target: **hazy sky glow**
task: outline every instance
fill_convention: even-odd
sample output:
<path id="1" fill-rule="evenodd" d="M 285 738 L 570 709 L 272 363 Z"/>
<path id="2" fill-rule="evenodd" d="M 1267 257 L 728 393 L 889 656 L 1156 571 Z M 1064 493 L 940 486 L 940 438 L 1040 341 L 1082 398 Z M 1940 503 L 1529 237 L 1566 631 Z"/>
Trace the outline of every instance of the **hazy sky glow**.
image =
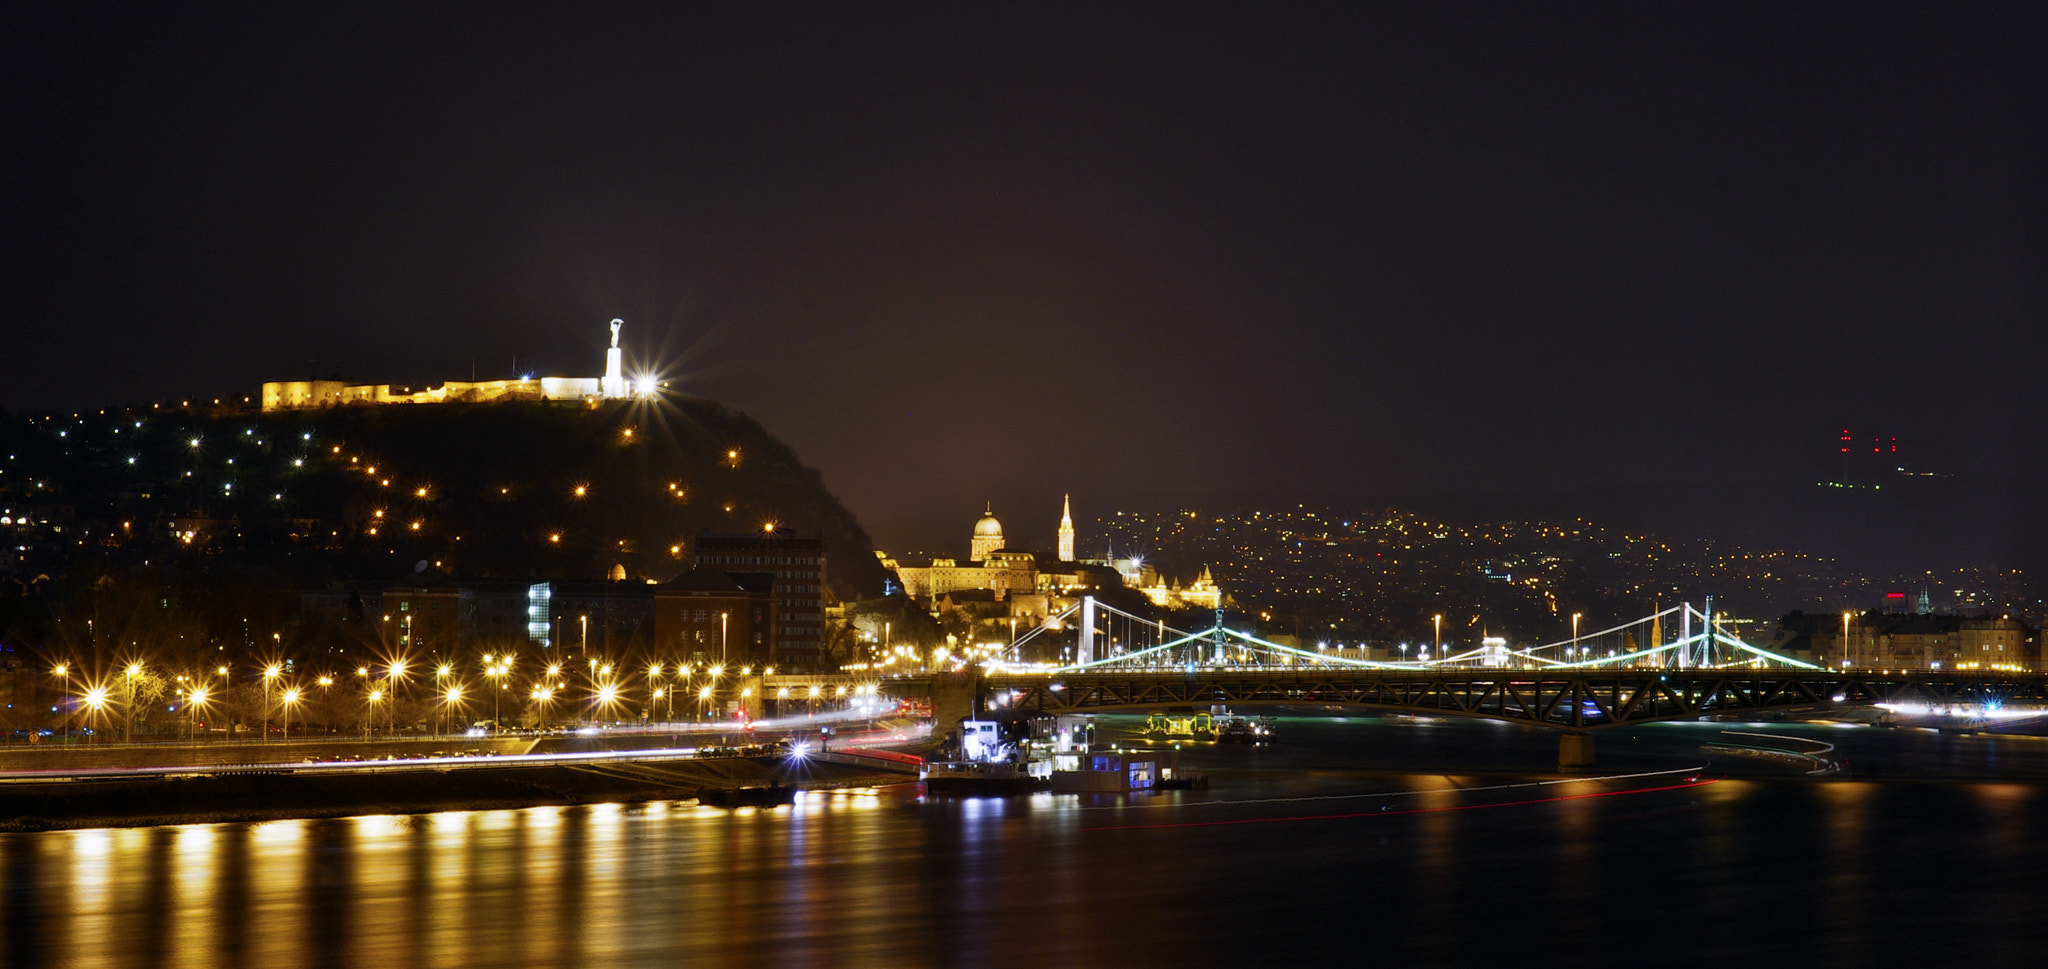
<path id="1" fill-rule="evenodd" d="M 13 411 L 253 393 L 260 381 L 334 370 L 350 380 L 413 383 L 526 371 L 597 374 L 610 318 L 625 317 L 629 354 L 657 358 L 680 388 L 740 406 L 792 444 L 887 546 L 958 545 L 986 499 L 1027 539 L 1049 543 L 1062 491 L 1085 517 L 1128 495 L 1542 493 L 1684 484 L 1665 520 L 1732 488 L 1810 480 L 1827 469 L 1836 431 L 1897 437 L 1915 465 L 1958 476 L 1937 517 L 1907 525 L 1936 555 L 1998 557 L 2048 545 L 2037 489 L 2048 468 L 2043 392 L 2044 13 L 2032 4 L 1373 4 L 1335 17 L 1244 5 L 734 4 L 197 7 L 47 5 L 15 23 L 13 260 L 0 404 Z"/>

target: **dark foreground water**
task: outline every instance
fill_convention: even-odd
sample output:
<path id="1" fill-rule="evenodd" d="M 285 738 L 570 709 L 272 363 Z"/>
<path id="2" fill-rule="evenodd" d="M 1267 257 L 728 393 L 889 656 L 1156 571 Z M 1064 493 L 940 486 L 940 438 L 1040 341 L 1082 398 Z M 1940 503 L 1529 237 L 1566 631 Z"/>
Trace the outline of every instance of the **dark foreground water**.
<path id="1" fill-rule="evenodd" d="M 1601 779 L 1564 781 L 1540 772 L 1554 756 L 1555 737 L 1485 723 L 1288 719 L 1274 749 L 1190 748 L 1186 765 L 1210 772 L 1210 790 L 1117 800 L 1045 795 L 1012 799 L 920 800 L 915 785 L 803 796 L 793 808 L 723 811 L 686 802 L 1 835 L 0 956 L 8 966 L 298 967 L 303 966 L 1265 966 L 1607 965 L 2040 966 L 2048 958 L 2048 741 L 1816 726 L 1660 725 L 1600 738 Z M 1835 742 L 1851 763 L 1846 779 L 1717 775 L 1767 769 L 1733 759 L 1694 776 L 1702 743 L 1739 742 L 1722 730 L 1757 731 Z"/>

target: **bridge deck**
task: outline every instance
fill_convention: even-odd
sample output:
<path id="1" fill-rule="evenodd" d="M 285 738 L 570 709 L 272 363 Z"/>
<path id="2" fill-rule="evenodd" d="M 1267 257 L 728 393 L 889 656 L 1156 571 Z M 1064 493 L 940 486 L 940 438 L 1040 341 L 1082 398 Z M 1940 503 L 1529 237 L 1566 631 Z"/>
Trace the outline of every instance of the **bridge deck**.
<path id="1" fill-rule="evenodd" d="M 1054 675 L 997 674 L 985 678 L 987 695 L 1006 707 L 1055 713 L 1191 705 L 1330 704 L 1408 712 L 1489 718 L 1572 731 L 1591 730 L 1650 721 L 1688 719 L 1720 713 L 1752 713 L 1895 702 L 1941 705 L 2048 703 L 2048 674 L 1889 673 L 1757 668 L 1677 670 L 1583 669 L 1561 672 L 1465 669 L 1397 670 L 1217 668 L 1150 672 L 1127 671 Z"/>

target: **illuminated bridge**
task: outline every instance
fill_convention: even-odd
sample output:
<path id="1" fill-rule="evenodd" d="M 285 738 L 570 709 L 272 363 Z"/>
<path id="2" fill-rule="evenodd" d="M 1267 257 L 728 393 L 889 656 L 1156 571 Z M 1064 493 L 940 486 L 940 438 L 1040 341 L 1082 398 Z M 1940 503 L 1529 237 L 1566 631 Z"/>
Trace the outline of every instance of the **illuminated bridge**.
<path id="1" fill-rule="evenodd" d="M 1977 711 L 2048 707 L 2048 674 L 1828 669 L 1758 649 L 1724 632 L 1707 612 L 1679 606 L 1633 623 L 1519 651 L 1502 645 L 1402 662 L 1387 662 L 1272 643 L 1219 625 L 1202 633 L 1186 633 L 1085 600 L 1046 628 L 1078 611 L 1105 610 L 1151 627 L 1152 643 L 1097 657 L 1094 647 L 1118 641 L 1095 616 L 1084 616 L 1070 661 L 1029 663 L 1031 637 L 1020 637 L 1007 658 L 957 672 L 889 678 L 881 690 L 898 696 L 931 695 L 942 724 L 971 710 L 1017 710 L 1052 714 L 1157 710 L 1166 707 L 1332 706 L 1360 713 L 1384 712 L 1491 719 L 1561 731 L 1560 767 L 1590 767 L 1594 731 L 1645 722 L 1882 704 Z M 1661 642 L 1662 620 L 1675 617 L 1680 628 L 1672 642 Z"/>

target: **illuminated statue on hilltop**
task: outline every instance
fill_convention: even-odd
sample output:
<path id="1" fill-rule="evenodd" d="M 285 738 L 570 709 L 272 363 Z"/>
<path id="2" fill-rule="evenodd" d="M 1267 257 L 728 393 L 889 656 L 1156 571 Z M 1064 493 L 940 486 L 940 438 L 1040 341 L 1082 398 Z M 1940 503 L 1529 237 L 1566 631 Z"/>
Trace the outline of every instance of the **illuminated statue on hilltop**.
<path id="1" fill-rule="evenodd" d="M 611 345 L 607 352 L 605 374 L 601 381 L 601 392 L 603 396 L 611 398 L 627 396 L 627 384 L 622 372 L 622 351 L 619 346 L 619 335 L 624 320 L 616 318 L 610 322 L 611 338 Z"/>

